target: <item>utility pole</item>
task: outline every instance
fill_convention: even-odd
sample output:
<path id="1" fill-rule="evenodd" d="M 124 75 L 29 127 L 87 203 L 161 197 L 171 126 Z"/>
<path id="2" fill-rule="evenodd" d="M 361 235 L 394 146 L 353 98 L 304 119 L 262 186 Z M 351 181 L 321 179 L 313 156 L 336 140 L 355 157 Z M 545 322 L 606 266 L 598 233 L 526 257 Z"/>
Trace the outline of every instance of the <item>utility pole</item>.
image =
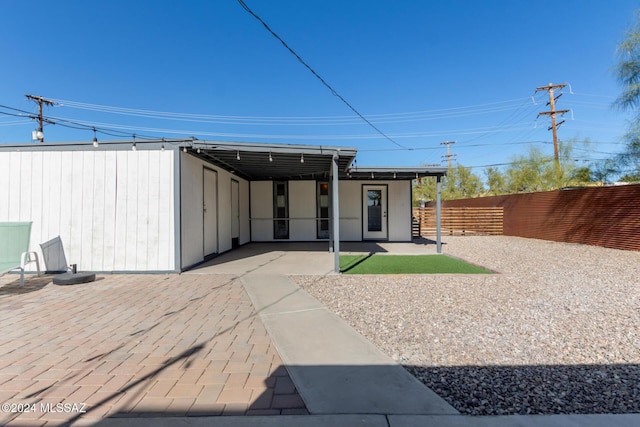
<path id="1" fill-rule="evenodd" d="M 27 99 L 31 100 L 37 103 L 38 105 L 39 112 L 37 117 L 31 117 L 37 120 L 39 125 L 38 128 L 37 139 L 42 143 L 44 142 L 43 125 L 44 122 L 53 123 L 43 118 L 43 104 L 49 106 L 53 106 L 54 102 L 46 99 L 41 96 L 25 95 Z"/>
<path id="2" fill-rule="evenodd" d="M 456 141 L 446 141 L 441 143 L 441 145 L 446 145 L 447 149 L 447 154 L 440 157 L 444 158 L 442 159 L 446 158 L 448 162 L 448 168 L 451 169 L 451 164 L 452 158 L 455 159 L 457 155 L 455 154 L 451 154 L 451 145 L 456 143 L 454 142 Z"/>
<path id="3" fill-rule="evenodd" d="M 559 151 L 557 135 L 557 128 L 566 121 L 563 120 L 556 124 L 556 115 L 558 114 L 563 115 L 571 110 L 555 110 L 555 101 L 562 96 L 562 93 L 554 97 L 554 89 L 563 89 L 567 84 L 555 84 L 549 83 L 549 85 L 536 88 L 536 93 L 539 91 L 547 91 L 549 94 L 549 102 L 546 104 L 550 106 L 550 111 L 547 111 L 538 113 L 538 117 L 542 115 L 545 116 L 551 116 L 551 121 L 552 123 L 548 130 L 552 130 L 554 147 L 554 158 L 556 173 L 559 173 L 560 169 L 559 158 Z"/>

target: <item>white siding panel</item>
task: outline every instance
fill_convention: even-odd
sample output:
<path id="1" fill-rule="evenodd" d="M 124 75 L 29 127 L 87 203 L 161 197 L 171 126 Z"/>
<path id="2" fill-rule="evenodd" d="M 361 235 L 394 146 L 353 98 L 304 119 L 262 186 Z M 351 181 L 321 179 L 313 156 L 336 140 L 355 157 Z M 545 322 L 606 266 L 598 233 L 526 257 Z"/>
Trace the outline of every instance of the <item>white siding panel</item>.
<path id="1" fill-rule="evenodd" d="M 163 265 L 170 265 L 172 270 L 174 267 L 175 260 L 174 251 L 174 211 L 173 207 L 174 201 L 174 185 L 173 174 L 174 168 L 173 157 L 174 153 L 171 151 L 161 151 L 159 154 L 158 195 L 158 231 L 158 270 Z"/>
<path id="2" fill-rule="evenodd" d="M 152 151 L 148 153 L 148 162 L 149 168 L 147 185 L 148 189 L 148 209 L 146 253 L 145 260 L 148 269 L 158 265 L 159 255 L 159 210 L 160 188 L 160 151 Z"/>
<path id="3" fill-rule="evenodd" d="M 273 183 L 270 181 L 251 181 L 251 225 L 252 241 L 273 241 Z"/>
<path id="4" fill-rule="evenodd" d="M 150 213 L 149 182 L 150 167 L 149 162 L 149 151 L 131 151 L 131 155 L 134 160 L 130 163 L 137 164 L 136 169 L 137 176 L 135 184 L 136 190 L 135 204 L 131 206 L 130 217 L 136 224 L 135 245 L 136 249 L 135 253 L 131 258 L 135 260 L 134 270 L 148 270 L 147 261 L 147 243 L 149 239 L 148 226 Z"/>
<path id="5" fill-rule="evenodd" d="M 127 153 L 120 151 L 116 153 L 116 176 L 121 177 L 117 182 L 115 204 L 116 208 L 115 217 L 115 237 L 114 246 L 115 250 L 114 263 L 114 268 L 119 267 L 124 270 L 126 269 L 127 245 L 127 205 L 128 183 L 127 175 L 128 167 L 128 160 Z"/>
<path id="6" fill-rule="evenodd" d="M 232 249 L 231 228 L 231 174 L 225 171 L 218 171 L 218 237 L 219 241 L 218 246 L 218 251 L 221 253 Z"/>
<path id="7" fill-rule="evenodd" d="M 46 183 L 43 179 L 43 152 L 33 152 L 31 162 L 32 168 L 30 178 L 29 176 L 31 191 L 30 221 L 33 221 L 31 233 L 31 242 L 30 246 L 37 249 L 40 242 L 35 241 L 35 237 L 43 234 L 43 221 L 44 217 L 43 206 L 43 187 Z"/>
<path id="8" fill-rule="evenodd" d="M 102 255 L 102 270 L 106 271 L 115 270 L 116 230 L 116 217 L 117 213 L 116 206 L 117 201 L 116 197 L 117 187 L 117 152 L 108 151 L 100 154 L 103 162 L 104 162 L 102 191 L 103 195 L 103 219 L 101 224 L 96 224 L 93 226 L 102 227 L 103 232 Z M 94 246 L 95 250 L 98 251 L 98 247 Z M 99 184 L 100 183 L 96 183 L 96 190 Z"/>
<path id="9" fill-rule="evenodd" d="M 70 235 L 68 246 L 67 260 L 71 263 L 75 263 L 80 266 L 89 265 L 83 263 L 82 255 L 82 245 L 83 241 L 82 228 L 82 213 L 83 205 L 82 201 L 83 191 L 83 172 L 84 168 L 83 159 L 83 152 L 71 152 L 71 176 L 70 191 L 71 197 L 68 202 L 71 208 L 70 213 L 69 231 Z"/>
<path id="10" fill-rule="evenodd" d="M 11 159 L 9 153 L 0 153 L 0 221 L 7 221 L 9 217 L 10 196 L 11 186 Z"/>
<path id="11" fill-rule="evenodd" d="M 62 152 L 51 152 L 46 155 L 44 178 L 48 180 L 48 198 L 45 204 L 46 209 L 44 221 L 47 225 L 46 233 L 42 236 L 43 243 L 56 237 L 61 237 L 61 211 L 62 193 L 70 190 L 62 188 Z M 63 247 L 66 245 L 63 239 Z"/>
<path id="12" fill-rule="evenodd" d="M 289 214 L 291 219 L 290 224 L 290 240 L 297 241 L 305 241 L 316 240 L 317 236 L 316 227 L 316 181 L 289 181 Z"/>
<path id="13" fill-rule="evenodd" d="M 9 177 L 10 181 L 9 192 L 9 208 L 7 221 L 20 221 L 20 203 L 21 183 L 22 153 L 11 152 L 13 153 L 9 153 L 10 162 Z"/>
<path id="14" fill-rule="evenodd" d="M 339 226 L 340 240 L 349 241 L 358 241 L 362 240 L 362 181 L 341 181 L 339 184 L 339 198 L 340 220 Z"/>
<path id="15" fill-rule="evenodd" d="M 187 267 L 203 260 L 204 259 L 203 238 L 203 164 L 196 158 L 187 154 L 180 153 L 181 163 L 181 229 L 182 251 L 182 267 Z"/>
<path id="16" fill-rule="evenodd" d="M 106 224 L 105 176 L 106 162 L 106 152 L 89 152 L 86 157 L 93 157 L 92 158 L 93 168 L 93 179 L 91 187 L 87 186 L 91 192 L 89 196 L 91 202 L 91 216 L 88 218 L 90 222 L 89 225 L 92 238 L 91 246 L 89 250 L 91 254 L 91 263 L 96 270 L 105 270 L 105 261 L 104 245 L 105 237 L 105 228 L 111 226 L 111 224 Z M 88 164 L 90 159 L 86 158 Z"/>
<path id="17" fill-rule="evenodd" d="M 80 204 L 82 207 L 81 211 L 79 247 L 81 248 L 81 256 L 78 263 L 82 265 L 94 265 L 93 243 L 96 237 L 93 232 L 94 201 L 97 195 L 94 192 L 95 153 L 91 152 L 81 152 L 82 156 L 81 165 L 82 163 L 82 183 L 80 197 L 75 199 L 74 202 Z"/>
<path id="18" fill-rule="evenodd" d="M 239 185 L 240 201 L 239 205 L 240 213 L 240 238 L 239 240 L 240 244 L 244 244 L 250 242 L 251 238 L 250 227 L 250 211 L 249 206 L 250 202 L 249 197 L 249 183 L 241 179 Z"/>
<path id="19" fill-rule="evenodd" d="M 412 207 L 411 204 L 411 191 L 409 182 L 405 181 L 387 181 L 388 187 L 388 232 L 390 241 L 412 241 L 411 224 Z"/>
<path id="20" fill-rule="evenodd" d="M 98 271 L 153 271 L 174 269 L 173 178 L 172 152 L 167 153 L 162 163 L 158 152 L 141 153 L 85 150 L 71 151 L 0 152 L 0 215 L 0 221 L 33 221 L 31 249 L 39 251 L 39 244 L 60 235 L 68 262 L 78 264 L 78 269 Z M 167 186 L 167 192 L 160 191 L 160 182 Z"/>

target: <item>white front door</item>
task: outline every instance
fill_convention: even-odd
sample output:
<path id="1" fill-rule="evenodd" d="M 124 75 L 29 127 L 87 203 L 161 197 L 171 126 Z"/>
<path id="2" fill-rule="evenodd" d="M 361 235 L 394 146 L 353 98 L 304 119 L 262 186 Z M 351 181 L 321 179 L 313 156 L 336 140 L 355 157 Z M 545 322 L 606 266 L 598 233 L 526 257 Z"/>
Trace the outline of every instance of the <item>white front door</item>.
<path id="1" fill-rule="evenodd" d="M 387 226 L 387 186 L 383 185 L 363 185 L 363 239 L 369 239 L 384 240 L 388 239 Z"/>
<path id="2" fill-rule="evenodd" d="M 204 257 L 218 252 L 218 248 L 217 199 L 217 172 L 203 167 L 203 226 L 204 248 Z"/>

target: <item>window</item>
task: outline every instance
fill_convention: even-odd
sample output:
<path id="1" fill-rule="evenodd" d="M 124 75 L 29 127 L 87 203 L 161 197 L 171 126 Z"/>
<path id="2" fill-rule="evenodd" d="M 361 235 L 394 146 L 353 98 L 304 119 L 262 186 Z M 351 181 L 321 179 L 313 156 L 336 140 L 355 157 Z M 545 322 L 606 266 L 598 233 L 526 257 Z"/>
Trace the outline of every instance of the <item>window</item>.
<path id="1" fill-rule="evenodd" d="M 273 190 L 274 200 L 273 204 L 274 230 L 274 239 L 289 239 L 289 223 L 288 219 L 289 215 L 288 206 L 288 183 L 285 181 L 274 181 L 273 186 Z M 283 218 L 283 220 L 276 219 L 278 218 Z"/>
<path id="2" fill-rule="evenodd" d="M 317 219 L 317 239 L 329 239 L 329 182 L 317 182 Z"/>

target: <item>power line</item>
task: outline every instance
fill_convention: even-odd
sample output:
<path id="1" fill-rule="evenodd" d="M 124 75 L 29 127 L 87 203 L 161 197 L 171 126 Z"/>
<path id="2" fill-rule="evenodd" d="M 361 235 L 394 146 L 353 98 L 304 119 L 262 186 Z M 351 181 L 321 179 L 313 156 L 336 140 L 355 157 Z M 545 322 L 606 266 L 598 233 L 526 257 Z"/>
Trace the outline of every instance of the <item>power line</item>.
<path id="1" fill-rule="evenodd" d="M 298 61 L 302 64 L 325 86 L 330 90 L 333 95 L 337 97 L 350 109 L 372 128 L 386 139 L 398 146 L 403 148 L 407 148 L 389 137 L 366 118 L 357 110 L 327 82 L 310 66 L 276 33 L 255 13 L 245 4 L 243 0 L 238 0 L 238 2 L 244 9 L 264 26 L 266 30 L 274 36 L 290 53 L 296 57 Z"/>

